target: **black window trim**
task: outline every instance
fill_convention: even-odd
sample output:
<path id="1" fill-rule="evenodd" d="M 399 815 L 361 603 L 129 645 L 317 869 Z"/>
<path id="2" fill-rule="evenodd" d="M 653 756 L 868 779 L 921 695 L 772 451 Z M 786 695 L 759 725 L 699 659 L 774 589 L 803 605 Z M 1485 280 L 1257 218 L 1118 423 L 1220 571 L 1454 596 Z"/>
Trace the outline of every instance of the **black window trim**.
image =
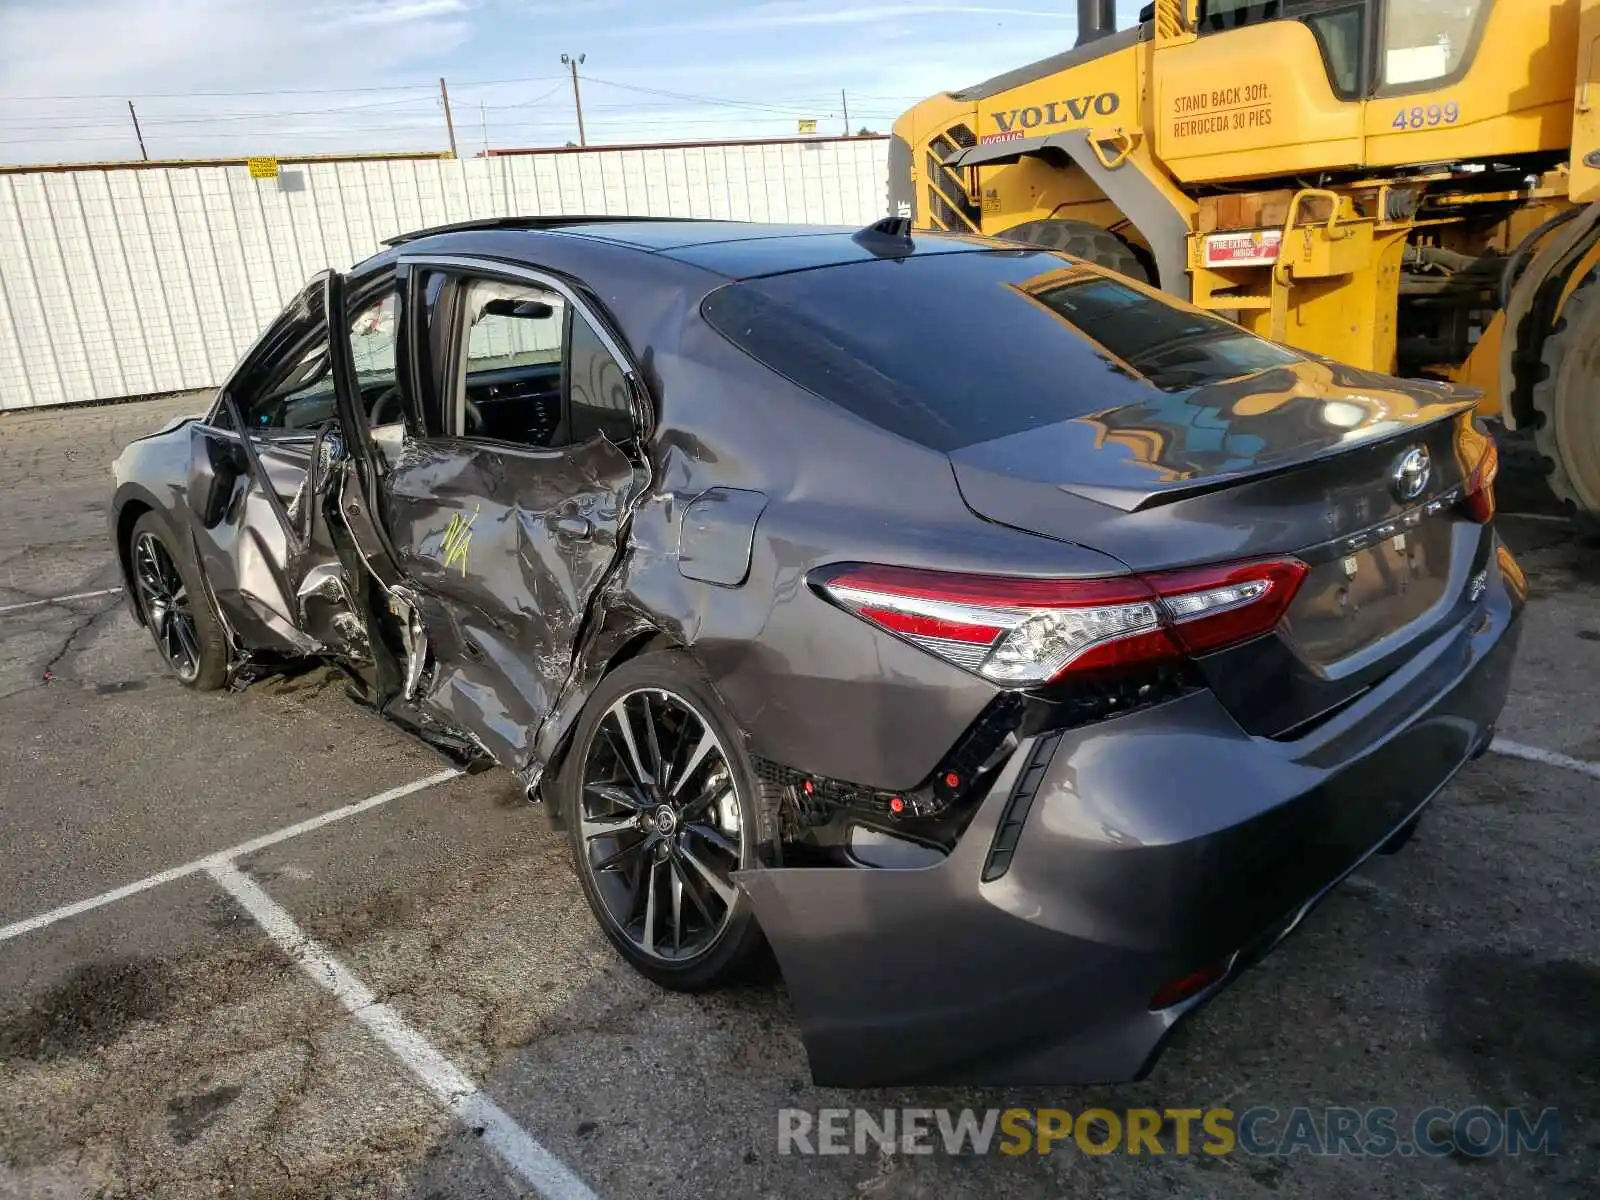
<path id="1" fill-rule="evenodd" d="M 1460 83 L 1475 64 L 1492 14 L 1493 0 L 1483 0 L 1476 13 L 1472 32 L 1455 67 L 1447 74 L 1429 79 L 1393 84 L 1385 84 L 1381 82 L 1385 65 L 1383 61 L 1388 32 L 1389 4 L 1384 4 L 1380 20 L 1376 22 L 1373 64 L 1373 83 L 1369 98 L 1375 100 L 1385 100 L 1440 91 Z"/>
<path id="2" fill-rule="evenodd" d="M 1199 37 L 1213 37 L 1255 28 L 1277 22 L 1295 22 L 1304 25 L 1312 34 L 1323 62 L 1325 75 L 1332 91 L 1339 100 L 1353 103 L 1362 101 L 1370 95 L 1378 77 L 1376 40 L 1386 17 L 1380 12 L 1377 0 L 1276 0 L 1278 10 L 1275 15 L 1224 28 L 1208 28 L 1205 23 L 1206 0 L 1200 0 L 1195 34 Z M 1356 89 L 1349 92 L 1340 86 L 1323 32 L 1308 19 L 1355 8 L 1362 10 L 1366 17 L 1358 53 Z M 1265 4 L 1273 0 L 1251 0 L 1252 4 Z"/>
<path id="3" fill-rule="evenodd" d="M 211 410 L 200 424 L 214 433 L 236 439 L 247 432 L 255 442 L 275 447 L 290 447 L 303 443 L 308 447 L 317 437 L 316 430 L 237 430 L 217 423 L 226 415 L 224 396 L 270 367 L 275 368 L 292 356 L 302 356 L 318 338 L 332 339 L 334 329 L 327 314 L 321 311 L 321 296 L 329 271 L 319 271 L 257 338 L 217 390 Z M 387 288 L 395 290 L 400 310 L 399 321 L 405 321 L 406 299 L 398 273 L 389 267 L 372 276 L 360 279 L 360 290 L 349 295 L 345 309 L 355 315 Z M 404 388 L 400 370 L 401 345 L 397 330 L 396 353 L 396 381 Z M 309 328 L 298 337 L 292 337 L 296 326 L 309 321 Z"/>
<path id="4" fill-rule="evenodd" d="M 1204 23 L 1205 0 L 1200 0 L 1195 33 L 1197 37 L 1216 36 L 1279 21 L 1297 21 L 1308 26 L 1317 42 L 1330 86 L 1340 100 L 1351 102 L 1387 100 L 1438 92 L 1460 83 L 1475 64 L 1490 18 L 1493 0 L 1482 0 L 1476 13 L 1472 32 L 1456 66 L 1444 76 L 1395 84 L 1383 84 L 1387 30 L 1394 0 L 1278 0 L 1277 15 L 1223 29 L 1207 28 Z M 1305 18 L 1349 8 L 1363 8 L 1369 16 L 1364 34 L 1357 92 L 1347 94 L 1338 86 L 1329 52 L 1320 30 Z"/>
<path id="5" fill-rule="evenodd" d="M 587 319 L 621 370 L 634 400 L 633 419 L 640 442 L 648 437 L 654 423 L 642 377 L 631 355 L 625 349 L 602 306 L 582 294 L 575 283 L 547 270 L 497 259 L 466 255 L 418 254 L 401 256 L 397 265 L 419 275 L 429 269 L 518 283 L 530 283 L 556 292 L 563 297 L 569 312 L 577 311 Z M 430 441 L 464 444 L 542 458 L 567 452 L 571 447 L 550 448 L 442 432 L 428 437 Z M 459 352 L 459 328 L 453 332 L 449 352 L 452 367 Z M 563 380 L 564 388 L 569 338 L 565 327 L 562 334 Z M 418 313 L 418 319 L 426 319 L 426 313 Z"/>

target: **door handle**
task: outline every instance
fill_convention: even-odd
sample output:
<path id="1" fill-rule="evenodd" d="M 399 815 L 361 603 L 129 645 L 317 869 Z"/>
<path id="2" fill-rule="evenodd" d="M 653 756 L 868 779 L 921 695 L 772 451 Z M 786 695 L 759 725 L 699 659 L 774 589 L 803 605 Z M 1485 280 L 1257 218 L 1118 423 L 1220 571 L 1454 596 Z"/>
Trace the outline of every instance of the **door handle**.
<path id="1" fill-rule="evenodd" d="M 578 541 L 586 541 L 592 538 L 593 528 L 592 523 L 582 516 L 569 513 L 552 517 L 549 522 L 557 537 L 567 540 Z"/>

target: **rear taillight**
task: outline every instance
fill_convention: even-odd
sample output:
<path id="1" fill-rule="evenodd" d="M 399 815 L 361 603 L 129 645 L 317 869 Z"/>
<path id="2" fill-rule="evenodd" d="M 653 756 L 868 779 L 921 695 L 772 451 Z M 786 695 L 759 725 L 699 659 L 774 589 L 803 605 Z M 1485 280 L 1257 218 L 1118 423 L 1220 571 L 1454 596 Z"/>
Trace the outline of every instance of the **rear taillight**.
<path id="1" fill-rule="evenodd" d="M 846 564 L 812 573 L 811 584 L 840 607 L 956 665 L 1006 686 L 1027 687 L 1062 677 L 1155 664 L 1232 645 L 1272 630 L 1290 603 L 1307 569 L 1302 562 L 1286 559 L 1195 568 L 1156 574 L 1083 579 L 1034 579 L 953 573 L 864 564 Z"/>
<path id="2" fill-rule="evenodd" d="M 1493 486 L 1499 467 L 1499 458 L 1496 444 L 1491 435 L 1479 428 L 1469 413 L 1460 418 L 1456 440 L 1456 448 L 1465 478 L 1462 487 L 1462 497 L 1458 504 L 1459 510 L 1471 520 L 1481 524 L 1491 520 L 1496 510 Z"/>
<path id="3" fill-rule="evenodd" d="M 1229 966 L 1228 960 L 1221 960 L 1198 969 L 1184 976 L 1169 982 L 1157 990 L 1150 999 L 1148 1006 L 1154 1012 L 1180 1003 L 1198 994 L 1225 976 Z"/>

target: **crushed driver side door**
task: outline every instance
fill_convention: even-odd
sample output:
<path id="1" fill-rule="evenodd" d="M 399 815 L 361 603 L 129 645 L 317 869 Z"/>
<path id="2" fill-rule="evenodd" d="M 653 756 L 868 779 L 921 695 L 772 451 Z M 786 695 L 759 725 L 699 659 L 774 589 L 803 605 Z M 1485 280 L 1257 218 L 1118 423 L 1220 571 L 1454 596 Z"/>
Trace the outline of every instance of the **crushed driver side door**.
<path id="1" fill-rule="evenodd" d="M 629 510 L 648 478 L 638 452 L 647 410 L 632 366 L 595 304 L 567 283 L 541 272 L 468 259 L 419 257 L 402 262 L 413 413 L 391 461 L 375 466 L 374 499 L 384 536 L 403 579 L 392 591 L 401 604 L 412 606 L 426 644 L 407 670 L 408 695 L 439 723 L 469 733 L 502 764 L 520 772 L 531 765 L 536 734 L 566 685 L 579 635 L 594 599 L 617 560 Z"/>

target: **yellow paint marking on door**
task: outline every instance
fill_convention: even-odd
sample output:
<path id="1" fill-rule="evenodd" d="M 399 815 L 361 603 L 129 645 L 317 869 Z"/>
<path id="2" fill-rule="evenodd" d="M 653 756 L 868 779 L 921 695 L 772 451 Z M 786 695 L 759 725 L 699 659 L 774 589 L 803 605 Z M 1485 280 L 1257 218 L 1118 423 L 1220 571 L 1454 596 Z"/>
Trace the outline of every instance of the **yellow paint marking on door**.
<path id="1" fill-rule="evenodd" d="M 479 514 L 479 506 L 475 505 L 472 515 L 464 519 L 460 514 L 454 515 L 442 538 L 443 566 L 446 572 L 454 565 L 459 567 L 463 577 L 467 574 L 474 524 Z"/>

